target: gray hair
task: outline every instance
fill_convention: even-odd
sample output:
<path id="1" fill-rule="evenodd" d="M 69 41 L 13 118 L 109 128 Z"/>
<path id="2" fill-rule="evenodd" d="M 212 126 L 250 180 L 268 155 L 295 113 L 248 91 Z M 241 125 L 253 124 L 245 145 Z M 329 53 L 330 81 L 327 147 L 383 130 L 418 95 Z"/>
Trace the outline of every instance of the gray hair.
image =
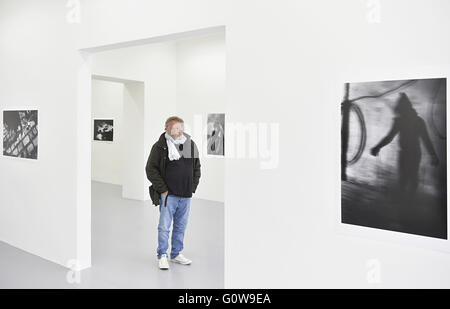
<path id="1" fill-rule="evenodd" d="M 184 123 L 183 119 L 180 118 L 176 116 L 172 116 L 168 118 L 165 123 L 165 130 L 167 131 L 169 124 L 173 121 L 175 121 L 183 124 L 184 127 Z"/>

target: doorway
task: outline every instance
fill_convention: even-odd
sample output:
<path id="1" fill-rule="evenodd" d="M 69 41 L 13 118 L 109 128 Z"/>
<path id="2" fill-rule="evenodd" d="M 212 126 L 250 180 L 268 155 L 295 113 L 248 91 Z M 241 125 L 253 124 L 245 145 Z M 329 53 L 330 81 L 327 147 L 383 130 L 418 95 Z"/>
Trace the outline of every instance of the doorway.
<path id="1" fill-rule="evenodd" d="M 195 86 L 182 81 L 196 79 L 188 74 L 192 64 L 201 66 L 211 60 L 200 53 L 191 58 L 193 49 L 177 57 L 177 47 L 194 45 L 188 40 L 197 38 L 206 42 L 209 36 L 224 34 L 224 26 L 201 30 L 149 39 L 91 48 L 82 50 L 79 75 L 80 92 L 78 108 L 78 121 L 80 125 L 78 139 L 79 160 L 78 165 L 78 226 L 77 233 L 80 269 L 86 269 L 94 277 L 107 274 L 109 268 L 116 268 L 114 282 L 124 287 L 131 287 L 127 279 L 135 271 L 134 287 L 154 287 L 157 282 L 168 288 L 223 287 L 224 241 L 224 157 L 205 157 L 202 161 L 204 176 L 204 189 L 195 200 L 197 213 L 193 212 L 190 220 L 191 232 L 187 232 L 185 247 L 196 248 L 194 262 L 201 262 L 182 273 L 175 284 L 156 269 L 153 251 L 149 243 L 155 243 L 158 209 L 152 206 L 148 194 L 149 183 L 145 174 L 145 163 L 152 145 L 162 132 L 164 120 L 169 116 L 180 113 L 187 116 L 190 130 L 195 126 L 192 119 L 207 112 L 223 112 L 223 106 L 203 102 Z M 94 83 L 103 84 L 105 89 L 114 84 L 111 88 L 122 89 L 123 116 L 112 113 L 107 104 L 96 112 L 93 105 Z M 109 120 L 113 127 L 115 141 L 94 141 L 94 120 Z M 214 90 L 225 98 L 224 91 L 216 91 L 213 86 L 206 91 L 209 100 Z M 225 70 L 220 69 L 213 73 L 220 76 L 220 82 L 225 81 Z M 199 147 L 203 147 L 203 132 L 195 140 Z M 101 206 L 97 208 L 98 193 L 103 190 Z M 211 230 L 216 229 L 218 233 L 209 233 L 194 227 L 200 227 Z M 150 60 L 137 63 L 136 59 L 147 55 Z M 108 186 L 103 186 L 102 182 L 116 184 L 118 190 Z M 112 208 L 115 212 L 111 218 L 107 214 Z M 116 164 L 109 171 L 107 162 Z M 150 265 L 152 270 L 140 277 L 145 271 Z M 129 68 L 134 66 L 136 70 L 131 75 Z M 129 272 L 118 270 L 119 265 Z M 150 53 L 145 46 L 152 46 Z M 225 100 L 220 97 L 219 102 L 223 104 Z M 213 189 L 207 190 L 208 182 Z M 117 57 L 120 50 L 125 52 Z M 181 40 L 188 44 L 178 44 Z M 94 181 L 91 187 L 91 176 Z"/>

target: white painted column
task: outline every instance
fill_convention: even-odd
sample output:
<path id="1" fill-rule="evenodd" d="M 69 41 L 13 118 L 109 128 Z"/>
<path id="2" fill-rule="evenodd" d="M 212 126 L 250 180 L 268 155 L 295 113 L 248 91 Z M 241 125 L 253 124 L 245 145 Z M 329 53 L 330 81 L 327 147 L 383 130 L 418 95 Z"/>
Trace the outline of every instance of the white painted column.
<path id="1" fill-rule="evenodd" d="M 145 200 L 145 181 L 146 177 L 144 168 L 146 161 L 144 154 L 144 83 L 140 82 L 131 82 L 125 83 L 124 92 L 123 129 L 123 174 L 122 197 L 132 199 Z"/>

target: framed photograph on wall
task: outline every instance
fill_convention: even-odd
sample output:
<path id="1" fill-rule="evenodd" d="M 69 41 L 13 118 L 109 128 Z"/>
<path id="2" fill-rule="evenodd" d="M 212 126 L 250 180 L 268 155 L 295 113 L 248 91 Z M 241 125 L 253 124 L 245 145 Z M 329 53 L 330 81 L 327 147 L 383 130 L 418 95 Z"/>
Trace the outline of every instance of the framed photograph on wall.
<path id="1" fill-rule="evenodd" d="M 38 156 L 38 110 L 31 110 L 19 109 L 17 110 L 3 110 L 3 155 L 8 157 L 23 158 L 37 160 Z"/>
<path id="2" fill-rule="evenodd" d="M 446 78 L 424 79 L 346 83 L 342 102 L 341 169 L 341 215 L 342 223 L 351 224 L 430 237 L 447 239 L 447 233 L 446 116 Z"/>
<path id="3" fill-rule="evenodd" d="M 447 123 L 448 79 L 442 74 L 426 73 L 419 77 L 415 74 L 408 78 L 370 78 L 350 79 L 341 77 L 339 87 L 334 94 L 339 96 L 338 104 L 340 141 L 339 146 L 339 184 L 337 218 L 338 231 L 348 235 L 365 236 L 379 240 L 384 240 L 410 244 L 450 252 L 447 172 Z M 392 77 L 391 73 L 374 75 Z"/>
<path id="4" fill-rule="evenodd" d="M 225 146 L 225 114 L 208 114 L 207 121 L 207 155 L 215 155 L 224 156 L 225 152 L 224 148 Z"/>
<path id="5" fill-rule="evenodd" d="M 93 135 L 93 139 L 96 141 L 102 141 L 113 142 L 114 124 L 114 119 L 94 119 L 94 124 L 93 126 L 94 130 Z"/>

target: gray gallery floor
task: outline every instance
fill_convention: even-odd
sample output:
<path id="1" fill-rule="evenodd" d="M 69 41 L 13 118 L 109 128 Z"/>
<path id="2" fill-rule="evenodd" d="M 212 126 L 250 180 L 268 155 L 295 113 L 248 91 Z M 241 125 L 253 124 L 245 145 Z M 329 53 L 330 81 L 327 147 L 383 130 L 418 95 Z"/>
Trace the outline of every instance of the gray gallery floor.
<path id="1" fill-rule="evenodd" d="M 158 208 L 151 205 L 151 201 L 141 202 L 121 198 L 121 186 L 92 182 L 92 267 L 81 272 L 81 282 L 77 284 L 69 284 L 66 279 L 68 269 L 39 257 L 20 250 L 0 241 L 0 288 L 224 288 L 224 204 L 215 202 L 193 198 L 191 202 L 191 212 L 185 239 L 184 255 L 193 260 L 192 264 L 187 266 L 171 263 L 170 270 L 163 271 L 158 269 L 156 260 Z"/>

